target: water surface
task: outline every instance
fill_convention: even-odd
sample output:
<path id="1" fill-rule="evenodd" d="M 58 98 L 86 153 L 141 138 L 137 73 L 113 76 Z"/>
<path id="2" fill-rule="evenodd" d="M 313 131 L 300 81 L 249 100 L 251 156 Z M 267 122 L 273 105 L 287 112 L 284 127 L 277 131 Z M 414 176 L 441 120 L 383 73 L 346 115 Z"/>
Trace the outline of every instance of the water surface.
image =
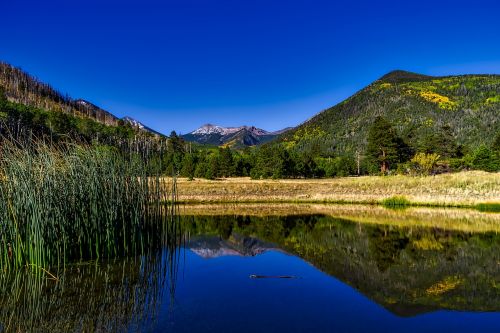
<path id="1" fill-rule="evenodd" d="M 5 331 L 38 331 L 65 332 L 69 331 L 214 332 L 446 332 L 500 332 L 500 235 L 493 231 L 476 232 L 411 226 L 361 223 L 325 214 L 303 214 L 266 216 L 232 215 L 192 215 L 187 211 L 177 222 L 177 227 L 164 236 L 166 245 L 140 257 L 74 264 L 59 275 L 60 280 L 40 279 L 26 274 L 4 275 L 1 282 L 0 322 Z M 252 278 L 254 274 L 265 278 Z"/>

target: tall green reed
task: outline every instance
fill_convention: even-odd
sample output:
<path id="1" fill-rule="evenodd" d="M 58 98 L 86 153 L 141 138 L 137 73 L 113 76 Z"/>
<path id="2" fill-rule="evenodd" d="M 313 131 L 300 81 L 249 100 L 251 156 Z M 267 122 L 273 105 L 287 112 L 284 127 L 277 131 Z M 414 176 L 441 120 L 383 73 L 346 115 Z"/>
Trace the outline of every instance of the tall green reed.
<path id="1" fill-rule="evenodd" d="M 63 145 L 57 147 L 38 141 L 21 144 L 3 140 L 0 146 L 0 269 L 8 269 L 30 266 L 34 267 L 61 266 L 71 260 L 108 258 L 143 253 L 151 239 L 150 230 L 161 216 L 172 214 L 172 208 L 164 207 L 171 204 L 172 188 L 158 175 L 161 167 L 153 166 L 138 154 L 131 153 L 126 155 L 112 148 L 95 146 Z"/>

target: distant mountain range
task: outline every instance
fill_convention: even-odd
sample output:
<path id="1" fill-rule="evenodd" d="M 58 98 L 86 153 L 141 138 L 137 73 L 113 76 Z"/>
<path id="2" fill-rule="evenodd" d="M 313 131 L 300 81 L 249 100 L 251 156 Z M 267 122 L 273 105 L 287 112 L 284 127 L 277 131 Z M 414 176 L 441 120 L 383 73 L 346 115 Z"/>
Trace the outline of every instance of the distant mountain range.
<path id="1" fill-rule="evenodd" d="M 192 132 L 182 136 L 185 140 L 202 144 L 208 144 L 220 146 L 228 146 L 234 148 L 243 148 L 247 146 L 253 146 L 268 142 L 275 138 L 279 135 L 291 129 L 290 127 L 279 131 L 271 132 L 252 126 L 228 127 L 224 127 L 211 124 L 206 124 Z"/>

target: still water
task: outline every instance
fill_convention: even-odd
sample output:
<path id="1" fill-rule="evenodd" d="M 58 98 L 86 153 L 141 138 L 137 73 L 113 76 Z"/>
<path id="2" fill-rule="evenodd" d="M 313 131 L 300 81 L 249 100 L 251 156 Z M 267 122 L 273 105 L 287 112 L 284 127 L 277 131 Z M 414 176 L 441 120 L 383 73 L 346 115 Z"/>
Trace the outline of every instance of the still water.
<path id="1" fill-rule="evenodd" d="M 55 280 L 48 277 L 43 279 L 25 274 L 2 276 L 0 283 L 0 331 L 57 332 L 310 332 L 500 332 L 500 235 L 493 231 L 457 231 L 435 228 L 360 223 L 347 219 L 321 214 L 309 214 L 270 216 L 215 215 L 209 216 L 184 214 L 178 219 L 176 228 L 164 237 L 164 246 L 144 256 L 110 261 L 84 262 L 68 266 Z"/>

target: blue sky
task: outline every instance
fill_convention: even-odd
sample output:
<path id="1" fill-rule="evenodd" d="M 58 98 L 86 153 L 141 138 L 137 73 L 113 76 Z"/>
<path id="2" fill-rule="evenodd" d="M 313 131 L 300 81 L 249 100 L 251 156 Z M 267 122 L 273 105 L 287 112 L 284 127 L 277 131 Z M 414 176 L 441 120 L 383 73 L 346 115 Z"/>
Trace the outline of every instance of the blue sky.
<path id="1" fill-rule="evenodd" d="M 473 73 L 500 73 L 500 5 L 498 1 L 333 1 L 211 0 L 141 1 L 113 0 L 33 1 L 16 0 L 3 2 L 0 23 L 0 59 L 22 68 L 70 96 L 86 99 L 120 116 L 129 115 L 164 133 L 174 130 L 186 133 L 208 122 L 225 126 L 252 125 L 271 130 L 297 125 L 320 111 L 337 103 L 392 69 L 402 69 L 433 75 Z"/>

